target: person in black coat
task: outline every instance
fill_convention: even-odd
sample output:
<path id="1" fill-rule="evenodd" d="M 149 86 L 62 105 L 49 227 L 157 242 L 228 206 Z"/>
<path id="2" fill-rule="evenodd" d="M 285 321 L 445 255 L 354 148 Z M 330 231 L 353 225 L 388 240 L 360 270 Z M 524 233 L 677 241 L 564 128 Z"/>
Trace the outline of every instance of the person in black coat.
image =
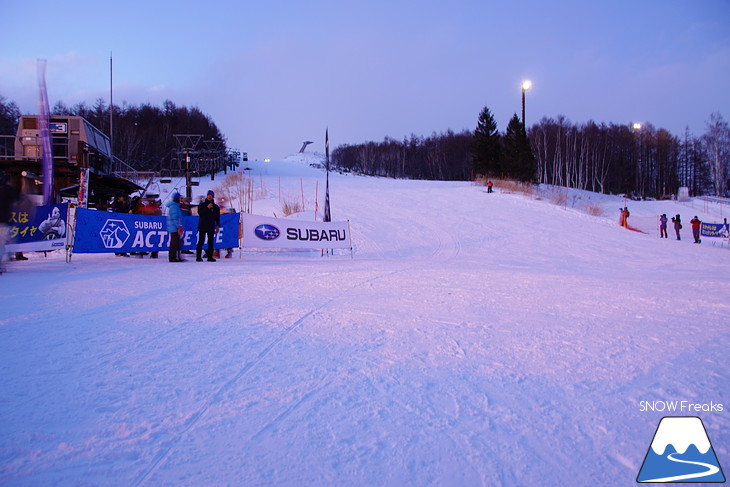
<path id="1" fill-rule="evenodd" d="M 216 262 L 213 257 L 215 233 L 219 230 L 220 224 L 220 209 L 214 200 L 214 191 L 208 191 L 205 199 L 199 204 L 198 209 L 199 222 L 198 223 L 198 241 L 197 246 L 196 261 L 202 262 L 202 250 L 206 236 L 209 244 L 206 251 L 207 262 Z"/>

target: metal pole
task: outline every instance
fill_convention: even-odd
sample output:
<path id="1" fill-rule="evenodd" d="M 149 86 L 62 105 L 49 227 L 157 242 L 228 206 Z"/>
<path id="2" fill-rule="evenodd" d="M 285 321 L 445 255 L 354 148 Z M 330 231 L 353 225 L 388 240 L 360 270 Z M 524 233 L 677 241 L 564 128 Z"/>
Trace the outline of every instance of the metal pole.
<path id="1" fill-rule="evenodd" d="M 190 156 L 190 152 L 186 150 L 185 153 L 185 164 L 186 186 L 186 198 L 188 199 L 188 203 L 192 205 L 192 194 L 190 176 L 189 168 Z"/>
<path id="2" fill-rule="evenodd" d="M 522 88 L 522 124 L 523 132 L 525 129 L 525 90 L 526 89 Z"/>
<path id="3" fill-rule="evenodd" d="M 110 51 L 110 97 L 109 120 L 110 126 L 109 130 L 110 148 L 110 161 L 112 168 L 114 167 L 113 144 L 113 67 L 112 54 Z"/>

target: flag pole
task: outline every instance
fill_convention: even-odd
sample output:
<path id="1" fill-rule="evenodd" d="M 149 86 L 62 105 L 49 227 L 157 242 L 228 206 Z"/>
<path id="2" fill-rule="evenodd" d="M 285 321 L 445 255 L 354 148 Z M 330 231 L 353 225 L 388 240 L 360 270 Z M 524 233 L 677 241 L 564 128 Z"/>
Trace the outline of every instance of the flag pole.
<path id="1" fill-rule="evenodd" d="M 43 179 L 43 205 L 50 205 L 55 204 L 54 171 L 54 165 L 50 129 L 50 111 L 47 93 L 46 76 L 46 69 L 47 61 L 44 59 L 39 59 L 37 63 L 37 69 L 39 92 L 39 116 L 41 141 L 42 145 L 41 155 Z"/>
<path id="2" fill-rule="evenodd" d="M 331 215 L 329 193 L 329 175 L 330 167 L 329 154 L 329 150 L 328 127 L 326 130 L 325 151 L 326 159 L 325 163 L 326 167 L 326 179 L 325 200 L 325 204 L 323 222 L 331 222 Z"/>
<path id="3" fill-rule="evenodd" d="M 326 170 L 326 178 L 325 201 L 325 205 L 324 209 L 323 222 L 331 222 L 331 215 L 329 195 L 329 170 L 330 166 L 329 161 L 329 146 L 328 131 L 328 127 L 326 128 L 325 143 L 325 152 L 326 158 L 325 162 Z M 327 249 L 327 253 L 329 254 L 331 250 Z"/>

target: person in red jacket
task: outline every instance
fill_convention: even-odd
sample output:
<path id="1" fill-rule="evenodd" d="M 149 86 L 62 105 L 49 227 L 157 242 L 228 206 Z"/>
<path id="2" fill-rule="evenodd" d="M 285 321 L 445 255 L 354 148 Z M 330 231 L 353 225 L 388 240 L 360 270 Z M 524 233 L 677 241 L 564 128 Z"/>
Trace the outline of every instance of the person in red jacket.
<path id="1" fill-rule="evenodd" d="M 692 230 L 694 239 L 694 243 L 701 243 L 700 236 L 700 231 L 702 222 L 697 218 L 699 217 L 695 216 L 694 217 L 690 222 L 692 226 Z"/>

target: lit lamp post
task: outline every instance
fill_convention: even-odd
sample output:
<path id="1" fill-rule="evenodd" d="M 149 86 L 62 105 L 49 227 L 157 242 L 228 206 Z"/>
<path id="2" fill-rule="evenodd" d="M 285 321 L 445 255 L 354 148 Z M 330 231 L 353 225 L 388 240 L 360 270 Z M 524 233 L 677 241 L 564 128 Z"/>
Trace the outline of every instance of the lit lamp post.
<path id="1" fill-rule="evenodd" d="M 523 132 L 525 129 L 525 95 L 526 91 L 530 90 L 532 85 L 531 81 L 527 80 L 523 81 L 523 82 L 521 86 L 522 96 L 522 120 Z"/>
<path id="2" fill-rule="evenodd" d="M 638 134 L 638 147 L 637 162 L 636 181 L 636 185 L 643 193 L 643 173 L 642 148 L 642 124 L 635 121 L 632 125 L 634 132 Z"/>

